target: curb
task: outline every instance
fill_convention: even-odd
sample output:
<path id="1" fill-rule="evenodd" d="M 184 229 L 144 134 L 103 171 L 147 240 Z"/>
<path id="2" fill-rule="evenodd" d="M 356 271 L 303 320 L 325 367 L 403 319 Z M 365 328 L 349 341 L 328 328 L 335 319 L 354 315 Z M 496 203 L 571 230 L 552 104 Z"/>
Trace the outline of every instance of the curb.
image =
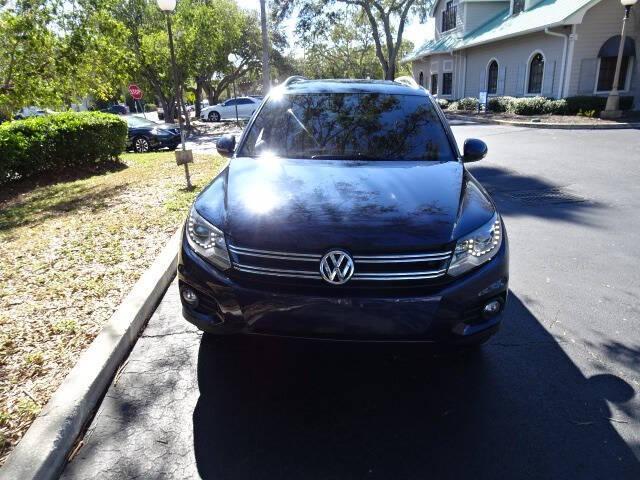
<path id="1" fill-rule="evenodd" d="M 580 130 L 611 130 L 634 129 L 640 129 L 640 123 L 635 123 L 597 124 L 578 124 L 540 123 L 515 121 L 494 119 L 445 113 L 447 120 L 456 120 L 479 123 L 514 126 L 519 127 L 545 129 Z"/>
<path id="2" fill-rule="evenodd" d="M 95 339 L 81 355 L 76 364 L 33 423 L 0 470 L 0 480 L 52 480 L 58 478 L 66 464 L 66 458 L 84 428 L 90 420 L 119 367 L 128 355 L 144 326 L 176 274 L 178 249 L 181 231 L 181 227 L 173 235 L 152 264 L 139 279 Z"/>

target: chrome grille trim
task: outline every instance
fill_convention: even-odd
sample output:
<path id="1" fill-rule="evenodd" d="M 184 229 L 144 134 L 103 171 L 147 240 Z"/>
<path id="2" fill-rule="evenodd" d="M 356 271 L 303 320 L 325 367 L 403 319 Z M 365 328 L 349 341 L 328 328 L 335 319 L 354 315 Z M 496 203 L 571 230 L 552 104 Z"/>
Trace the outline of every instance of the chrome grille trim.
<path id="1" fill-rule="evenodd" d="M 351 281 L 385 281 L 392 282 L 401 281 L 437 279 L 446 275 L 448 262 L 453 252 L 443 252 L 403 254 L 357 255 L 353 257 L 356 268 Z M 232 262 L 233 268 L 240 272 L 258 275 L 265 275 L 279 277 L 323 280 L 318 267 L 322 258 L 321 254 L 298 253 L 253 249 L 228 245 L 229 251 L 236 257 Z M 396 264 L 396 270 L 408 269 L 407 271 L 385 272 L 359 272 L 358 264 L 370 265 L 375 264 Z M 288 269 L 278 268 L 278 260 L 294 262 Z M 432 262 L 434 270 L 420 270 L 420 264 Z M 266 262 L 262 260 L 264 266 L 254 265 L 259 259 L 274 260 L 274 262 Z M 317 262 L 318 270 L 314 269 L 313 262 Z M 407 264 L 405 268 L 398 264 Z"/>
<path id="2" fill-rule="evenodd" d="M 447 269 L 443 269 L 434 271 L 413 272 L 391 273 L 354 273 L 352 280 L 367 280 L 372 281 L 395 280 L 414 280 L 438 278 L 442 276 L 446 273 Z"/>
<path id="3" fill-rule="evenodd" d="M 244 255 L 257 257 L 279 259 L 306 261 L 320 261 L 323 255 L 307 254 L 262 250 L 243 248 L 229 245 L 228 247 L 231 252 L 240 255 Z"/>
<path id="4" fill-rule="evenodd" d="M 443 260 L 449 258 L 452 254 L 452 252 L 439 252 L 437 253 L 416 254 L 396 255 L 378 255 L 354 256 L 354 260 L 369 263 L 374 260 L 389 261 L 397 260 L 401 261 L 410 262 L 428 261 Z"/>
<path id="5" fill-rule="evenodd" d="M 290 270 L 272 269 L 264 268 L 260 267 L 246 266 L 234 263 L 234 268 L 242 272 L 265 275 L 269 275 L 293 278 L 298 278 L 321 279 L 320 274 L 315 272 L 307 271 Z"/>

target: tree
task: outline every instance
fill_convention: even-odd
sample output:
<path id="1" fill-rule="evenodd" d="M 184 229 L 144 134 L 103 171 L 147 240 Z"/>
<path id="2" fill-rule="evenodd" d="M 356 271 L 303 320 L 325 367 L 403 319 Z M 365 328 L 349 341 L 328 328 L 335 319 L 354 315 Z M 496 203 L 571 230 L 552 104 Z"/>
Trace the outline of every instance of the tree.
<path id="1" fill-rule="evenodd" d="M 312 78 L 380 78 L 383 74 L 381 66 L 376 57 L 373 39 L 369 23 L 361 12 L 353 8 L 347 8 L 336 18 L 329 28 L 311 40 L 306 39 L 303 43 L 304 48 L 303 69 L 303 75 Z"/>
<path id="2" fill-rule="evenodd" d="M 19 0 L 0 11 L 0 37 L 4 39 L 0 44 L 0 115 L 10 118 L 19 108 L 32 105 L 55 108 L 67 108 L 89 94 L 103 99 L 113 94 L 114 86 L 124 81 L 127 70 L 127 55 L 121 42 L 105 41 L 100 29 L 113 30 L 119 27 L 106 15 L 93 15 L 93 10 L 85 8 L 85 1 L 89 4 L 94 0 L 81 0 L 60 2 L 56 0 Z M 111 35 L 112 39 L 123 36 L 121 31 L 118 35 Z"/>
<path id="3" fill-rule="evenodd" d="M 396 77 L 397 64 L 402 50 L 403 36 L 406 21 L 412 16 L 418 16 L 420 20 L 424 21 L 434 0 L 274 0 L 274 15 L 280 21 L 287 17 L 297 8 L 298 14 L 297 31 L 304 38 L 313 38 L 330 27 L 342 14 L 343 10 L 348 7 L 354 7 L 361 13 L 369 24 L 375 50 L 376 57 L 380 65 L 385 79 L 392 80 Z"/>
<path id="4" fill-rule="evenodd" d="M 184 59 L 187 70 L 186 76 L 194 82 L 187 89 L 195 95 L 196 116 L 199 116 L 202 93 L 206 86 L 209 92 L 212 79 L 218 72 L 225 71 L 228 67 L 228 55 L 237 48 L 242 41 L 243 29 L 245 23 L 244 12 L 238 9 L 237 4 L 231 0 L 181 0 L 181 5 L 176 15 L 176 27 L 180 33 L 180 41 L 178 45 L 178 56 Z"/>
<path id="5" fill-rule="evenodd" d="M 270 75 L 270 59 L 269 61 L 270 46 L 267 23 L 266 0 L 260 0 L 261 31 L 262 45 L 262 60 L 263 92 L 265 93 L 269 90 L 271 82 Z"/>
<path id="6" fill-rule="evenodd" d="M 236 81 L 244 76 L 250 71 L 259 69 L 261 65 L 261 35 L 258 17 L 254 13 L 246 11 L 239 11 L 236 34 L 228 37 L 228 42 L 223 45 L 218 54 L 219 61 L 215 64 L 216 68 L 206 72 L 206 76 L 203 80 L 202 86 L 211 105 L 217 103 L 223 92 Z M 239 61 L 235 66 L 228 61 L 229 53 L 235 55 Z"/>

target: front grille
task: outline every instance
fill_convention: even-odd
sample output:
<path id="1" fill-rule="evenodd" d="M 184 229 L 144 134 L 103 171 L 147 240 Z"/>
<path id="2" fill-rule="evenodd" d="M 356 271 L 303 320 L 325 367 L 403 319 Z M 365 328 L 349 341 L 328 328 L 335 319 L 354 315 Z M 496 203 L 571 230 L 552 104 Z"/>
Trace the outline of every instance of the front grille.
<path id="1" fill-rule="evenodd" d="M 450 250 L 442 252 L 416 253 L 407 254 L 353 255 L 354 273 L 350 280 L 343 286 L 414 286 L 421 283 L 432 283 L 445 277 L 451 254 Z M 299 253 L 252 249 L 234 246 L 229 246 L 234 270 L 249 280 L 265 280 L 269 278 L 270 283 L 285 283 L 293 281 L 301 282 L 305 285 L 320 284 L 330 286 L 324 282 L 320 272 L 320 264 L 323 254 Z"/>

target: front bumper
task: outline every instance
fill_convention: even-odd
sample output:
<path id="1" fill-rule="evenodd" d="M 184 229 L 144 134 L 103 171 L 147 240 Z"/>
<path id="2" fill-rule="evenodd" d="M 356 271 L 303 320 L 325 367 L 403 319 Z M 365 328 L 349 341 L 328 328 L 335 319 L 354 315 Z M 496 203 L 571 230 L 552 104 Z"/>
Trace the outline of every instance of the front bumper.
<path id="1" fill-rule="evenodd" d="M 178 147 L 181 143 L 181 139 L 180 135 L 163 135 L 154 137 L 152 144 L 152 148 L 167 148 L 174 149 Z"/>
<path id="2" fill-rule="evenodd" d="M 482 307 L 494 298 L 506 305 L 508 286 L 508 241 L 505 235 L 500 251 L 490 262 L 440 288 L 417 295 L 404 296 L 398 292 L 394 296 L 377 294 L 373 289 L 370 295 L 357 294 L 340 296 L 306 295 L 261 290 L 240 285 L 194 253 L 183 237 L 178 268 L 179 287 L 181 291 L 188 286 L 196 292 L 199 300 L 195 307 L 185 302 L 181 295 L 183 317 L 204 331 L 220 334 L 235 333 L 272 335 L 340 340 L 375 341 L 416 341 L 462 343 L 475 341 L 480 337 L 490 336 L 498 330 L 503 313 L 491 318 L 483 318 Z"/>

